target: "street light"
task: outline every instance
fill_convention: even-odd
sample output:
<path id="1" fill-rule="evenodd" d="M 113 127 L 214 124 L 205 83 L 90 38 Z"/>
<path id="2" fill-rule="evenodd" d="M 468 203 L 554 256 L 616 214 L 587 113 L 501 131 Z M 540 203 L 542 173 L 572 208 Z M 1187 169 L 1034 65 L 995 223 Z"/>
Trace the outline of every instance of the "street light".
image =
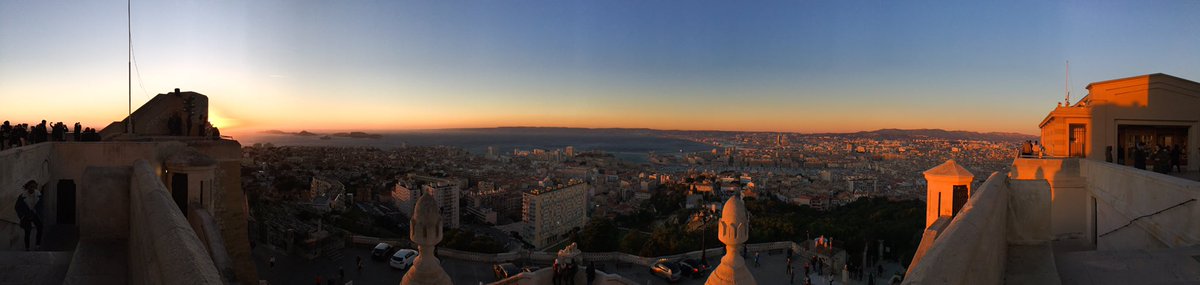
<path id="1" fill-rule="evenodd" d="M 706 252 L 707 253 L 706 241 L 707 233 L 707 226 L 714 216 L 713 210 L 708 207 L 701 207 L 701 212 L 700 210 L 702 224 L 701 222 L 702 241 L 701 250 L 702 254 L 701 259 L 701 263 L 707 267 L 708 264 Z"/>

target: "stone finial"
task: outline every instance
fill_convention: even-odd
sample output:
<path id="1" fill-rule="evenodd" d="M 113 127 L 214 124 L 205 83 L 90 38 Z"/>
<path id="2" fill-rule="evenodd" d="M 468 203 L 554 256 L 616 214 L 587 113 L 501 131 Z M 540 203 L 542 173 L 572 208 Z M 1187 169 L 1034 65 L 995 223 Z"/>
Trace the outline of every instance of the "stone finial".
<path id="1" fill-rule="evenodd" d="M 400 282 L 404 285 L 413 284 L 448 285 L 452 284 L 451 279 L 441 266 L 439 260 L 434 254 L 433 248 L 441 241 L 443 234 L 442 222 L 440 212 L 436 202 L 431 195 L 422 195 L 416 202 L 410 224 L 410 238 L 418 247 L 418 256 L 409 270 Z"/>
<path id="2" fill-rule="evenodd" d="M 730 284 L 753 285 L 757 284 L 746 266 L 739 249 L 748 239 L 748 215 L 744 203 L 739 195 L 735 195 L 726 202 L 723 208 L 718 230 L 719 239 L 725 244 L 727 253 L 722 259 L 719 265 L 708 278 L 705 284 L 713 285 L 722 284 Z"/>

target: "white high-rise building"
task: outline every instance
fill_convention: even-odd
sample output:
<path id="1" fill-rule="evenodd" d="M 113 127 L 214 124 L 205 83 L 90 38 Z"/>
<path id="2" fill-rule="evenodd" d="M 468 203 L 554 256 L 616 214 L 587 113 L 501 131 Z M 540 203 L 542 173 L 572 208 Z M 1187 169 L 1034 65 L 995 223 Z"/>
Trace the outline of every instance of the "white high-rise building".
<path id="1" fill-rule="evenodd" d="M 581 228 L 587 223 L 586 204 L 586 196 L 588 185 L 581 181 L 571 180 L 568 184 L 555 187 L 530 191 L 522 194 L 522 221 L 527 224 L 526 238 L 536 247 L 540 248 L 552 245 L 560 241 L 562 237 L 576 227 Z"/>

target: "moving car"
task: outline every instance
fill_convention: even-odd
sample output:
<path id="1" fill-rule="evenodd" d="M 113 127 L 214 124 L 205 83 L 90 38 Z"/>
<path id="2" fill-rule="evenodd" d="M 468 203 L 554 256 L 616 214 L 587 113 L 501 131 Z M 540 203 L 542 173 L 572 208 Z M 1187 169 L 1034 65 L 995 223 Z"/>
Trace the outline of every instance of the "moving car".
<path id="1" fill-rule="evenodd" d="M 501 263 L 493 266 L 493 270 L 497 281 L 503 280 L 507 278 L 511 277 L 522 272 L 520 269 L 512 263 Z"/>
<path id="2" fill-rule="evenodd" d="M 675 282 L 680 280 L 682 271 L 678 263 L 676 262 L 672 262 L 666 259 L 661 259 L 651 265 L 650 270 L 651 274 L 665 279 L 670 282 Z"/>
<path id="3" fill-rule="evenodd" d="M 412 265 L 414 261 L 418 254 L 415 250 L 409 249 L 400 249 L 395 252 L 392 256 L 389 262 L 390 266 L 397 269 L 406 269 Z"/>
<path id="4" fill-rule="evenodd" d="M 709 269 L 708 265 L 696 259 L 685 259 L 679 262 L 679 266 L 681 267 L 682 275 L 688 276 L 694 278 L 705 277 L 707 272 Z"/>
<path id="5" fill-rule="evenodd" d="M 373 258 L 379 260 L 386 260 L 391 252 L 392 248 L 391 244 L 385 243 L 378 243 L 373 249 L 371 253 Z"/>

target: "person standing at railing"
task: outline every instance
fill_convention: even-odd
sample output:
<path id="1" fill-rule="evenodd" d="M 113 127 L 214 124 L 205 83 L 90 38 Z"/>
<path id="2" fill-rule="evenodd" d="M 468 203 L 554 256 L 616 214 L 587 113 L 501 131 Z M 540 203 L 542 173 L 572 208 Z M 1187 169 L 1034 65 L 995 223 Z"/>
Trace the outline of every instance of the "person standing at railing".
<path id="1" fill-rule="evenodd" d="M 40 248 L 40 244 L 43 234 L 43 227 L 40 218 L 42 211 L 43 202 L 41 193 L 37 189 L 38 185 L 36 181 L 30 179 L 24 186 L 25 192 L 18 197 L 15 208 L 20 221 L 20 225 L 24 232 L 26 250 L 30 251 L 30 235 L 33 230 L 37 231 L 35 243 L 36 248 Z"/>
<path id="2" fill-rule="evenodd" d="M 0 150 L 4 150 L 9 148 L 10 138 L 13 127 L 11 126 L 9 121 L 4 121 L 2 125 L 0 125 Z"/>
<path id="3" fill-rule="evenodd" d="M 76 141 L 77 142 L 81 140 L 82 131 L 82 127 L 80 123 L 76 122 L 74 125 L 74 137 L 73 135 L 74 141 Z"/>

